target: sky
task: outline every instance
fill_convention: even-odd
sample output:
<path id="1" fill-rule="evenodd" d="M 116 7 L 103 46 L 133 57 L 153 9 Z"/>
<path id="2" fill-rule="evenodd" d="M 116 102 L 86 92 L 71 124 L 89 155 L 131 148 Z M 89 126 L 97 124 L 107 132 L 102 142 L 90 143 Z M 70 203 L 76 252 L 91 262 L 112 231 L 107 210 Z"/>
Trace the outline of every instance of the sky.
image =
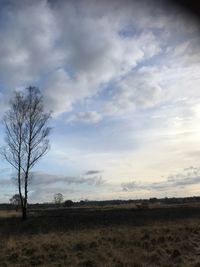
<path id="1" fill-rule="evenodd" d="M 164 2 L 118 0 L 113 1 L 81 0 L 74 1 L 20 0 L 1 0 L 0 8 L 0 118 L 9 107 L 9 101 L 14 90 L 22 90 L 30 85 L 39 87 L 44 97 L 45 108 L 52 111 L 50 143 L 51 149 L 32 171 L 32 178 L 29 188 L 29 202 L 51 202 L 55 193 L 61 192 L 65 199 L 80 200 L 129 199 L 159 197 L 176 197 L 200 195 L 200 74 L 200 46 L 199 23 L 190 15 Z M 1 159 L 0 164 L 0 202 L 6 202 L 18 191 L 13 181 L 14 171 L 8 163 Z M 3 125 L 0 125 L 0 146 L 5 145 Z"/>

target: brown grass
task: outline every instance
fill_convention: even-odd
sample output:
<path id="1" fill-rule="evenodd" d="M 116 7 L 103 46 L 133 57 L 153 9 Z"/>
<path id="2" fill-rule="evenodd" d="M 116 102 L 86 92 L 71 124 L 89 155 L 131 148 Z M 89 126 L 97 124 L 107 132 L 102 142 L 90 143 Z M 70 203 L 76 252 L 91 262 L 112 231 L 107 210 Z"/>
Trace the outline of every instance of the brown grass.
<path id="1" fill-rule="evenodd" d="M 0 210 L 0 218 L 4 218 L 15 217 L 20 217 L 21 215 L 21 213 L 19 212 L 14 211 L 16 210 Z"/>
<path id="2" fill-rule="evenodd" d="M 141 226 L 137 225 L 126 224 L 126 218 L 124 217 L 125 224 L 98 225 L 95 227 L 83 227 L 77 226 L 73 228 L 59 228 L 59 222 L 62 217 L 56 216 L 57 230 L 54 225 L 56 225 L 51 216 L 47 216 L 48 212 L 44 217 L 37 216 L 31 217 L 28 222 L 23 223 L 9 213 L 7 214 L 13 218 L 5 219 L 5 213 L 1 219 L 0 238 L 0 266 L 21 266 L 25 267 L 32 266 L 79 266 L 92 267 L 96 266 L 115 267 L 154 267 L 158 266 L 169 267 L 200 267 L 200 218 L 186 218 L 182 219 L 149 221 L 145 224 Z M 16 225 L 24 227 L 24 231 L 11 228 L 11 225 Z M 55 229 L 47 227 L 52 221 Z M 10 231 L 5 232 L 6 228 L 10 227 Z M 45 225 L 49 230 L 44 232 Z M 10 225 L 10 220 L 15 223 Z M 31 226 L 34 231 L 29 231 Z M 65 218 L 67 226 L 67 215 Z M 46 218 L 46 224 L 43 223 Z"/>

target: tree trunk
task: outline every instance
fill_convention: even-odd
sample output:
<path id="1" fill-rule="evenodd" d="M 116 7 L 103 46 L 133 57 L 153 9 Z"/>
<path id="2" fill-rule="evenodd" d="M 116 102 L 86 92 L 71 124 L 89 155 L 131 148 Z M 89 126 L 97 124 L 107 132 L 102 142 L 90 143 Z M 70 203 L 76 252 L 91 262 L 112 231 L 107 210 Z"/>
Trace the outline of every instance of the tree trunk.
<path id="1" fill-rule="evenodd" d="M 22 219 L 23 221 L 27 220 L 27 210 L 26 206 L 23 206 L 22 211 Z"/>

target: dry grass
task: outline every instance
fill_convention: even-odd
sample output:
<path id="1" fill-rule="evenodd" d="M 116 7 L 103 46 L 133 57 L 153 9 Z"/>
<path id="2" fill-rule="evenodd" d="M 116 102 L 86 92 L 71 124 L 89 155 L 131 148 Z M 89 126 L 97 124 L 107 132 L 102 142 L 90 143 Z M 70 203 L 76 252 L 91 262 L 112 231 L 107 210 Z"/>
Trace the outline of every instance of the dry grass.
<path id="1" fill-rule="evenodd" d="M 0 233 L 0 266 L 45 266 L 75 266 L 79 267 L 83 266 L 88 267 L 98 266 L 113 267 L 154 267 L 158 266 L 169 267 L 200 267 L 200 218 L 188 218 L 183 220 L 183 219 L 149 222 L 143 226 L 128 225 L 124 224 L 116 225 L 92 227 L 79 227 L 71 229 L 52 230 L 46 233 L 43 231 L 37 231 L 31 234 L 25 230 L 23 233 L 10 230 L 10 234 Z M 49 217 L 45 224 L 51 224 L 51 217 Z M 43 223 L 38 216 L 37 223 Z M 59 216 L 56 223 L 59 225 Z M 37 221 L 32 221 L 30 225 Z"/>
<path id="2" fill-rule="evenodd" d="M 19 212 L 14 211 L 16 210 L 0 210 L 0 218 L 4 218 L 15 217 L 20 217 L 21 215 L 21 213 Z"/>

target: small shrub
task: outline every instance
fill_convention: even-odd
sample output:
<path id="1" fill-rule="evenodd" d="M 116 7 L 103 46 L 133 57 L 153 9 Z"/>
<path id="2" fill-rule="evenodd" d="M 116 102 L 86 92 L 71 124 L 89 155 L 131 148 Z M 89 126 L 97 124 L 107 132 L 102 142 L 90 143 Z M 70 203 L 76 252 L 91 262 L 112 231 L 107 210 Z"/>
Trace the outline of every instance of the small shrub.
<path id="1" fill-rule="evenodd" d="M 73 207 L 74 206 L 74 202 L 71 200 L 66 200 L 64 203 L 64 207 Z"/>

